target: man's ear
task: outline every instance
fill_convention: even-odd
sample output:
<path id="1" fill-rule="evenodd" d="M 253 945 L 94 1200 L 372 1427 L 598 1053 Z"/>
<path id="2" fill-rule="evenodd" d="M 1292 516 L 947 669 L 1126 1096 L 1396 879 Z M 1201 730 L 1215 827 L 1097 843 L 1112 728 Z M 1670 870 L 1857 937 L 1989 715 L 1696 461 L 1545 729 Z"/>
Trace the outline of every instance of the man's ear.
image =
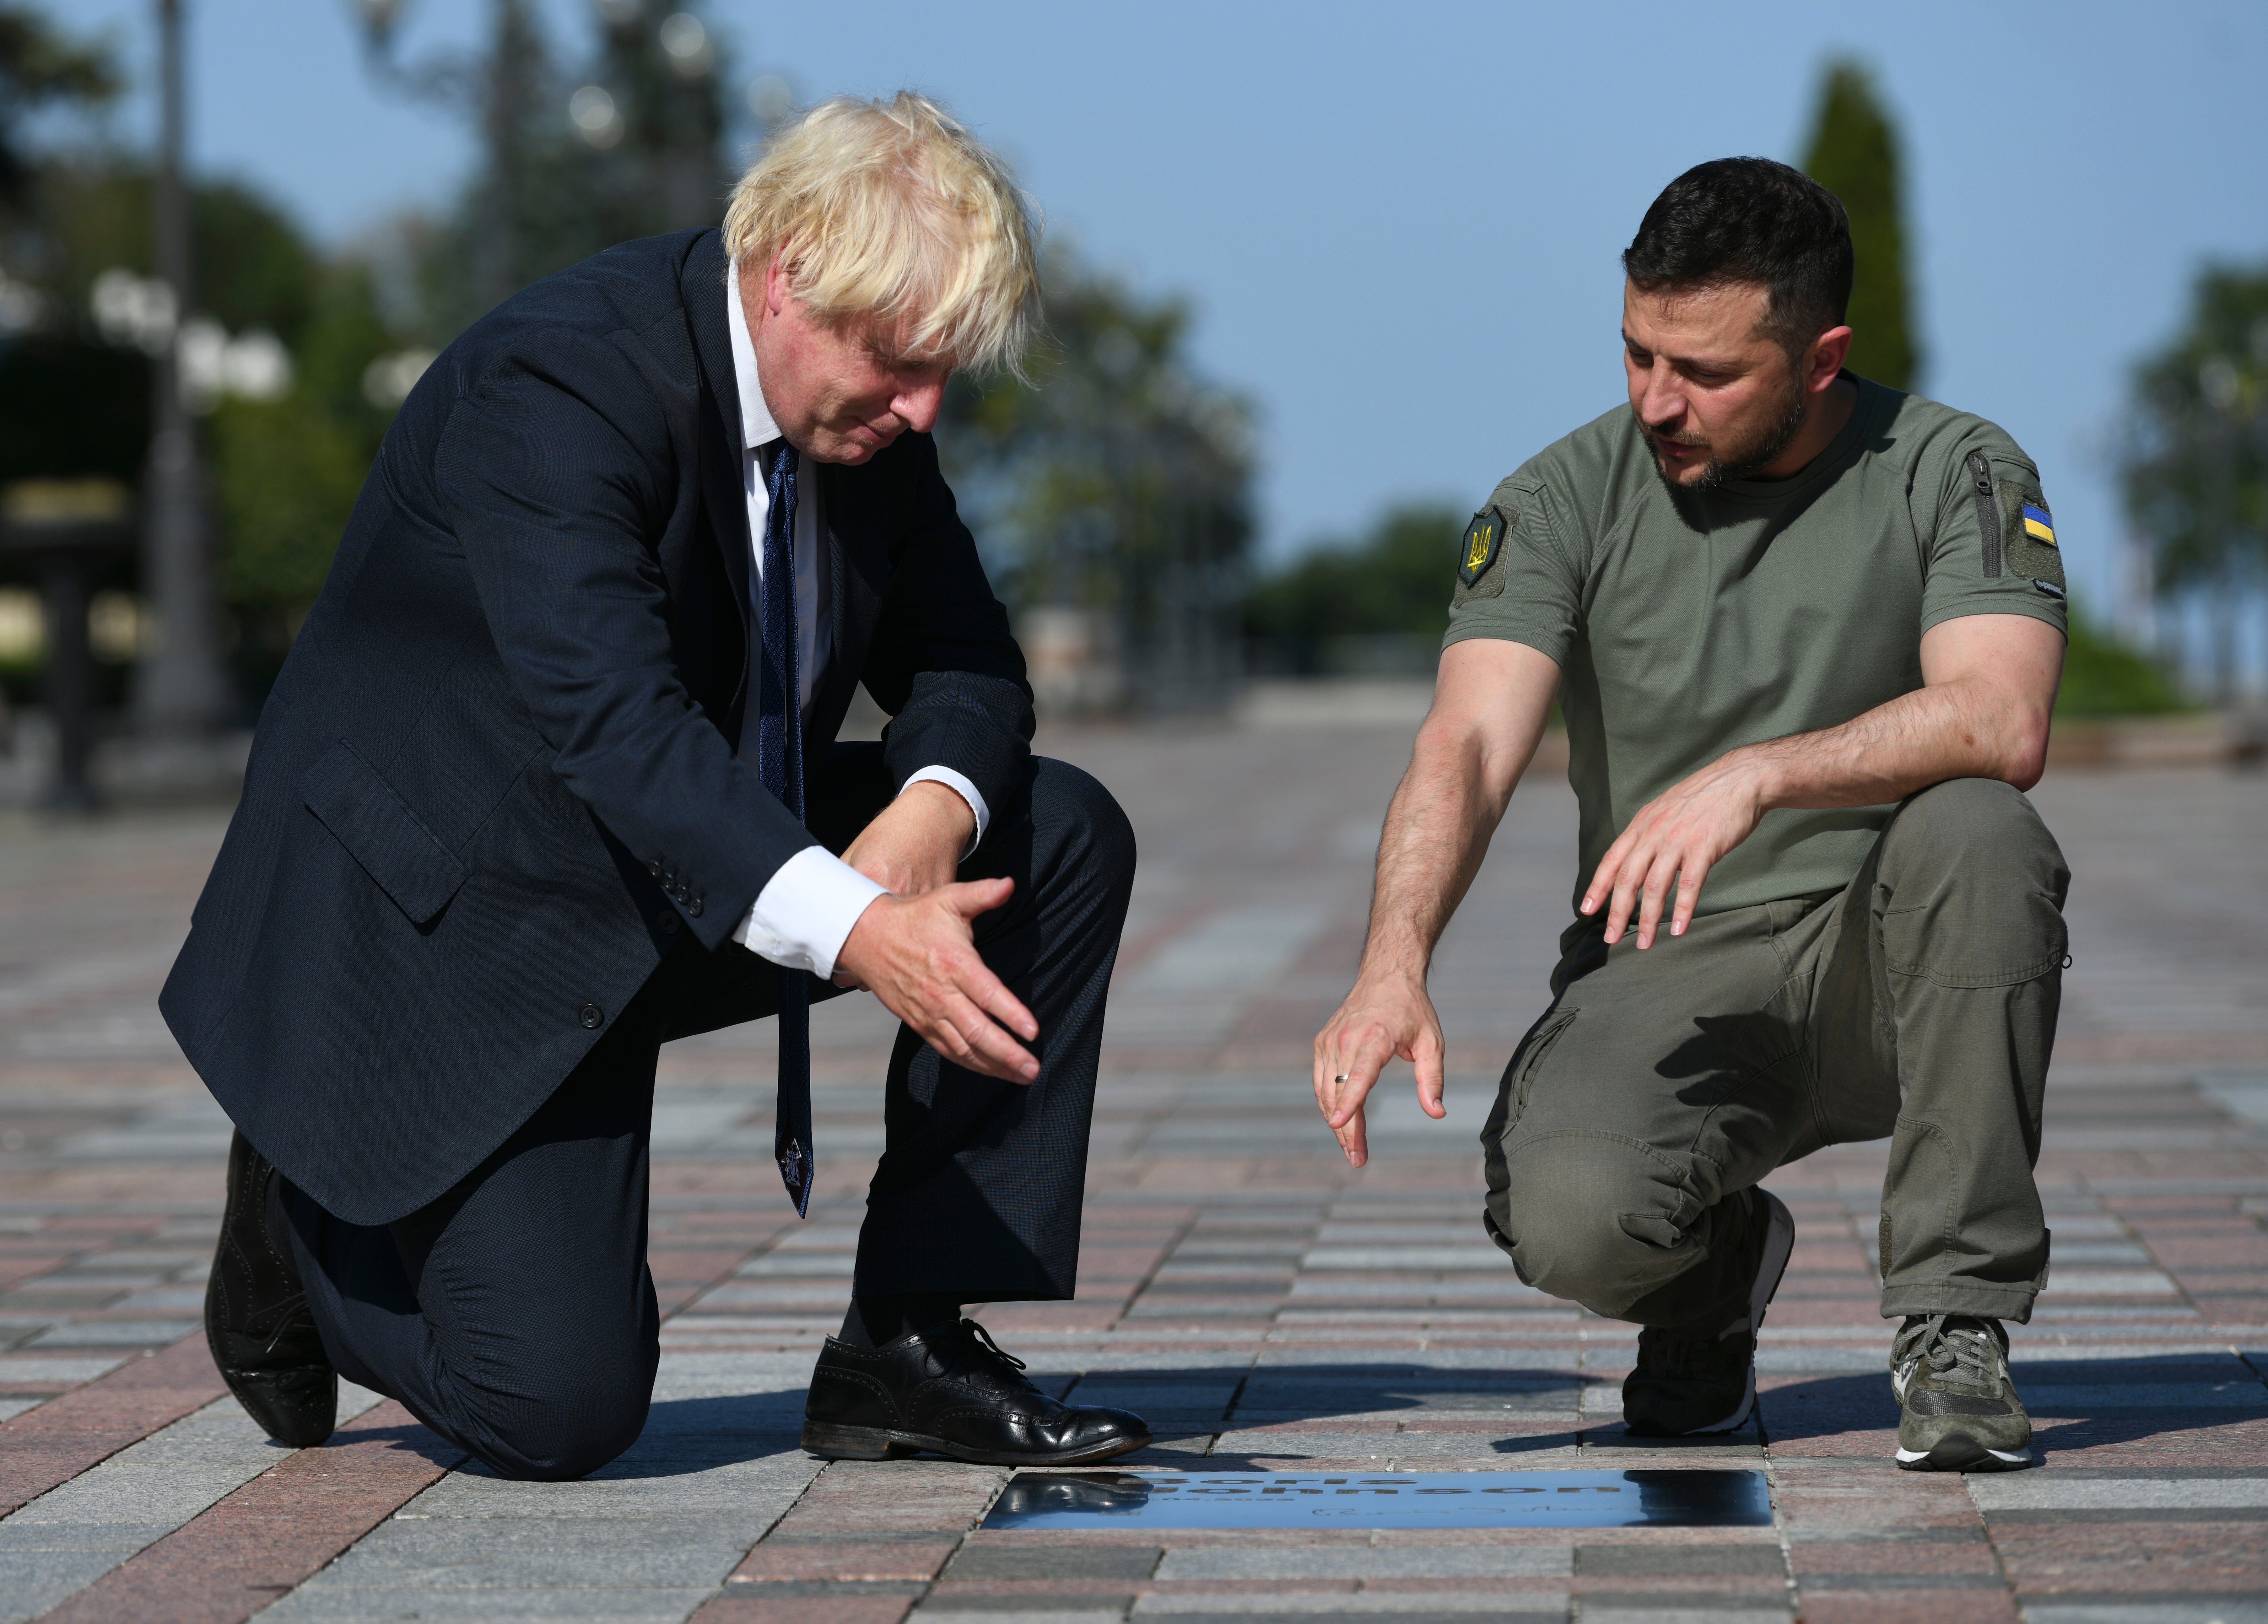
<path id="1" fill-rule="evenodd" d="M 1853 329 L 1845 324 L 1823 333 L 1814 342 L 1806 371 L 1805 386 L 1808 392 L 1815 393 L 1822 392 L 1834 382 L 1843 366 L 1854 336 Z"/>
<path id="2" fill-rule="evenodd" d="M 776 253 L 766 268 L 764 294 L 767 312 L 775 318 L 781 314 L 792 296 L 790 283 L 790 272 L 783 254 Z"/>

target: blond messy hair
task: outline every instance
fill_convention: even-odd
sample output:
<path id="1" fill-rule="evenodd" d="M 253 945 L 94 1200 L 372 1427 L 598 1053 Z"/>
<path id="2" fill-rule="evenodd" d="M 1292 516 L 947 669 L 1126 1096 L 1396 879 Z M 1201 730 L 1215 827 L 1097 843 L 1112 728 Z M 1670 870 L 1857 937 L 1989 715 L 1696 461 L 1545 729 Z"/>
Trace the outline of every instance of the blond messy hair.
<path id="1" fill-rule="evenodd" d="M 1041 321 L 1034 210 L 1002 162 L 927 97 L 902 91 L 886 103 L 842 96 L 821 102 L 779 133 L 736 186 L 723 226 L 725 246 L 733 263 L 784 261 L 792 292 L 824 320 L 870 314 L 902 326 L 901 339 L 915 355 L 941 358 L 979 373 L 1004 370 L 1018 375 Z"/>

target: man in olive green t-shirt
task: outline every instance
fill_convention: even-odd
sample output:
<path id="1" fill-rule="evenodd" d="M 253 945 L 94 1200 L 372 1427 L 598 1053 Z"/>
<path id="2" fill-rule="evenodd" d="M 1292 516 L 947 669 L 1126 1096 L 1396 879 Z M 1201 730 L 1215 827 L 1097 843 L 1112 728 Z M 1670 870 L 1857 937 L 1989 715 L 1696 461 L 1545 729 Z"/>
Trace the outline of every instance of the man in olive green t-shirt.
<path id="1" fill-rule="evenodd" d="M 1626 254 L 1624 342 L 1630 401 L 1535 455 L 1500 484 L 1463 536 L 1436 695 L 1381 837 L 1371 929 L 1356 987 L 1315 1040 L 1316 1098 L 1353 1164 L 1366 1160 L 1362 1102 L 1390 1058 L 1413 1061 L 1421 1106 L 1441 1115 L 1442 1037 L 1424 983 L 1432 947 L 1475 873 L 1557 698 L 1566 718 L 1583 860 L 1550 1007 L 1512 1057 L 1485 1129 L 1488 1230 L 1528 1282 L 1644 1327 L 1624 1400 L 1628 1430 L 1662 1437 L 1734 1430 L 1753 1415 L 1755 1337 L 1793 1247 L 1793 1218 L 1758 1181 L 1824 1143 L 1892 1136 L 1879 1241 L 1903 1466 L 1986 1471 L 2028 1464 L 2030 1426 L 2007 1374 L 2006 1320 L 2026 1321 L 2047 1270 L 2048 1239 L 2032 1175 L 2065 949 L 2063 859 L 2021 791 L 2040 776 L 2064 648 L 2065 592 L 2052 518 L 2032 463 L 1995 425 L 1848 372 L 1849 227 L 1833 195 L 1787 166 L 1747 158 L 1701 165 L 1663 192 Z"/>

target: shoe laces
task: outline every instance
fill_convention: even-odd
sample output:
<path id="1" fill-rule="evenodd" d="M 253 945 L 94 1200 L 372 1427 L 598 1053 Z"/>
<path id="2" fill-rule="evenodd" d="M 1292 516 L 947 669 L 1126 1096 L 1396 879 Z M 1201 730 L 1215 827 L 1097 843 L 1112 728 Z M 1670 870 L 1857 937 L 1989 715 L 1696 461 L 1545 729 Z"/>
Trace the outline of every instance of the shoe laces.
<path id="1" fill-rule="evenodd" d="M 2000 1383 L 2000 1347 L 1987 1321 L 1971 1317 L 1941 1313 L 1910 1319 L 1895 1341 L 1892 1354 L 1893 1366 L 1903 1366 L 1908 1360 L 1918 1360 L 1946 1384 L 1991 1392 Z"/>
<path id="2" fill-rule="evenodd" d="M 954 1359 L 946 1375 L 985 1374 L 1010 1387 L 1029 1389 L 1034 1385 L 1024 1374 L 1027 1363 L 1002 1349 L 981 1323 L 963 1318 L 955 1328 L 958 1357 Z"/>
<path id="3" fill-rule="evenodd" d="M 977 1321 L 964 1319 L 961 1323 L 962 1328 L 992 1356 L 1020 1372 L 1027 1369 L 1027 1363 L 1001 1348 L 985 1327 Z"/>

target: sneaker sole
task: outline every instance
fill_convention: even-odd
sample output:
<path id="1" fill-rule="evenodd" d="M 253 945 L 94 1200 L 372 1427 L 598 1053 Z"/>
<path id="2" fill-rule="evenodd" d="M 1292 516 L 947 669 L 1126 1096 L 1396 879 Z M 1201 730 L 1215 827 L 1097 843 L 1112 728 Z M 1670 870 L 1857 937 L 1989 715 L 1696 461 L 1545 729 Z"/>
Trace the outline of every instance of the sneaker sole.
<path id="1" fill-rule="evenodd" d="M 1895 1455 L 1900 1469 L 1913 1471 L 1987 1472 L 2021 1470 L 2033 1464 L 2029 1451 L 2006 1451 L 1989 1449 L 1965 1434 L 1953 1433 L 1926 1452 L 1899 1447 Z"/>
<path id="2" fill-rule="evenodd" d="M 1014 1466 L 1057 1466 L 1099 1463 L 1147 1446 L 1152 1440 L 1149 1433 L 1116 1438 L 1081 1449 L 1050 1453 L 987 1451 L 955 1444 L 943 1438 L 892 1429 L 821 1423 L 806 1420 L 799 1440 L 804 1451 L 827 1459 L 872 1460 L 907 1458 L 924 1452 L 940 1454 L 968 1463 Z"/>
<path id="3" fill-rule="evenodd" d="M 1759 1189 L 1758 1193 L 1766 1204 L 1767 1235 L 1750 1300 L 1749 1334 L 1754 1341 L 1791 1259 L 1795 1228 L 1791 1211 L 1778 1198 Z M 1742 1401 L 1732 1415 L 1717 1422 L 1674 1433 L 1628 1429 L 1633 1437 L 1703 1437 L 1738 1431 L 1748 1425 L 1756 1409 L 1756 1373 L 1752 1357 Z"/>

